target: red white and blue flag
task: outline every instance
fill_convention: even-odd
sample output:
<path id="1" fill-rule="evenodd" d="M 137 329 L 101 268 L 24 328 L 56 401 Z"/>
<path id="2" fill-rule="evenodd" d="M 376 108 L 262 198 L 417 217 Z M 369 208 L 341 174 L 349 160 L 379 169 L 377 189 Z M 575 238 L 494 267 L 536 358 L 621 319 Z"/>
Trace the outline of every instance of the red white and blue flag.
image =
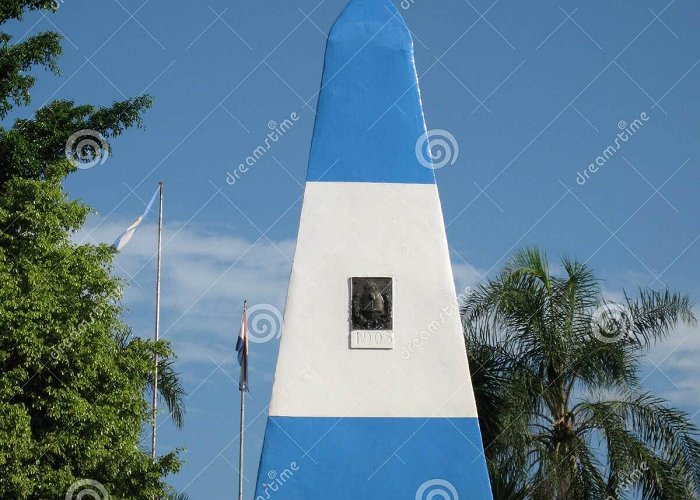
<path id="1" fill-rule="evenodd" d="M 237 342 L 236 348 L 238 360 L 240 366 L 239 391 L 244 392 L 248 392 L 248 356 L 249 352 L 248 347 L 248 337 L 247 314 L 246 306 L 245 303 L 241 323 L 240 330 Z"/>

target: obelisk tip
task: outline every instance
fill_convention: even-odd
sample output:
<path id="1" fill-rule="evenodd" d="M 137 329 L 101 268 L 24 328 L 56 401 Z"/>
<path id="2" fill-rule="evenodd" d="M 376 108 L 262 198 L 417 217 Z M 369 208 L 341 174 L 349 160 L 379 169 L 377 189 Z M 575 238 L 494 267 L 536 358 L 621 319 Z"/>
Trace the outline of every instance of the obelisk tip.
<path id="1" fill-rule="evenodd" d="M 329 36 L 307 181 L 406 183 L 434 184 L 435 180 L 434 172 L 420 161 L 416 153 L 417 143 L 426 132 L 414 59 L 411 34 L 396 6 L 389 0 L 351 0 L 337 19 Z"/>

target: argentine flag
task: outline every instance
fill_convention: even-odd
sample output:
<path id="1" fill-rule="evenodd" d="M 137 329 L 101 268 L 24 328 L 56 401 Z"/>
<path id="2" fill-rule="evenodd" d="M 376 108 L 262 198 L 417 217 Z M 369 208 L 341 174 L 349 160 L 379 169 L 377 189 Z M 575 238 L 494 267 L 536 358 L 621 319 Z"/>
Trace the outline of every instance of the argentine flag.
<path id="1" fill-rule="evenodd" d="M 160 191 L 160 186 L 154 194 L 145 209 L 142 215 L 138 217 L 130 227 L 125 230 L 113 244 L 112 246 L 118 251 L 122 250 L 125 245 L 130 241 L 137 229 L 145 218 L 151 209 L 155 201 L 158 196 Z"/>

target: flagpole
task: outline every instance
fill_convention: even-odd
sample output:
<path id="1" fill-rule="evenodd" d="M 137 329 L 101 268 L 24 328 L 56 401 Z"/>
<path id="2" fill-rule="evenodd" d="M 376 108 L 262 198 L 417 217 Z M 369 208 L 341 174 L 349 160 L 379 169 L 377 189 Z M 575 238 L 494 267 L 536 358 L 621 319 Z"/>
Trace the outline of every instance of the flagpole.
<path id="1" fill-rule="evenodd" d="M 243 500 L 243 476 L 244 454 L 244 435 L 245 429 L 244 425 L 245 415 L 245 391 L 240 391 L 240 425 L 239 470 L 239 476 L 238 499 Z"/>
<path id="2" fill-rule="evenodd" d="M 243 500 L 243 483 L 244 477 L 243 473 L 244 459 L 244 448 L 245 424 L 244 426 L 245 418 L 245 392 L 239 382 L 240 400 L 240 420 L 239 443 L 239 455 L 238 500 Z M 247 301 L 244 301 L 244 318 L 246 314 Z M 247 331 L 246 333 L 246 343 L 247 341 Z M 247 368 L 247 358 L 246 360 L 246 370 Z"/>
<path id="3" fill-rule="evenodd" d="M 162 245 L 163 213 L 163 196 L 164 184 L 162 180 L 159 184 L 159 206 L 157 256 L 156 271 L 156 290 L 155 321 L 154 338 L 156 342 L 159 340 L 160 320 L 161 261 Z M 155 462 L 156 456 L 157 409 L 158 397 L 158 355 L 154 354 L 154 373 L 153 388 L 152 411 L 152 435 L 151 452 L 152 458 Z"/>

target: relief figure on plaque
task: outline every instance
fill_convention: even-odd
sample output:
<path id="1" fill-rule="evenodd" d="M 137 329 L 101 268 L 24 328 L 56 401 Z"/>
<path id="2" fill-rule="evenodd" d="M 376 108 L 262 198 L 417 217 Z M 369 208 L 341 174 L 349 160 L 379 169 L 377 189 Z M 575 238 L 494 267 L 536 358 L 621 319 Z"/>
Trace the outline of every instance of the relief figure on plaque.
<path id="1" fill-rule="evenodd" d="M 385 311 L 385 302 L 374 281 L 364 285 L 364 288 L 362 298 L 361 308 L 365 316 L 374 319 L 378 319 Z"/>
<path id="2" fill-rule="evenodd" d="M 360 330 L 387 330 L 392 328 L 391 307 L 391 278 L 371 279 L 354 278 L 353 283 L 352 310 L 352 321 L 353 329 Z"/>

